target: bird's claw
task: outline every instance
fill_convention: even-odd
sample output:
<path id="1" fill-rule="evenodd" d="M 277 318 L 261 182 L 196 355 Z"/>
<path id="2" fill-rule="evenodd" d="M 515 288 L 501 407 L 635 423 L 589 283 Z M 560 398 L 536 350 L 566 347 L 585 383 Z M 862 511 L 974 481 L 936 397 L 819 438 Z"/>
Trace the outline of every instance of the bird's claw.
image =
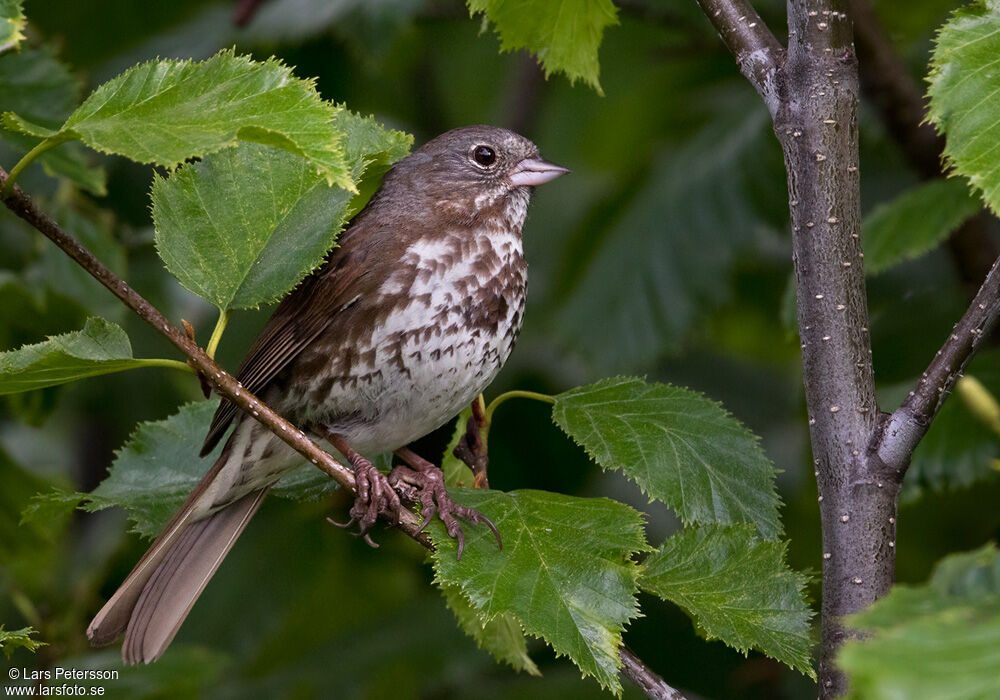
<path id="1" fill-rule="evenodd" d="M 359 456 L 353 463 L 357 492 L 354 503 L 349 512 L 350 519 L 345 523 L 339 523 L 327 517 L 328 522 L 338 527 L 347 528 L 357 524 L 358 529 L 355 535 L 362 537 L 369 546 L 377 548 L 378 544 L 371 539 L 369 532 L 381 514 L 392 525 L 398 524 L 401 505 L 400 497 L 391 485 L 387 476 L 381 473 L 370 461 Z"/>
<path id="2" fill-rule="evenodd" d="M 464 532 L 457 518 L 461 518 L 473 524 L 486 524 L 492 532 L 498 544 L 498 548 L 502 550 L 502 539 L 498 530 L 490 519 L 475 509 L 455 503 L 451 498 L 444 484 L 443 475 L 439 468 L 417 470 L 404 466 L 398 466 L 389 474 L 389 481 L 397 490 L 408 489 L 415 495 L 407 500 L 420 504 L 420 511 L 423 519 L 416 532 L 422 531 L 437 514 L 445 526 L 448 535 L 458 542 L 457 558 L 461 559 L 465 544 Z"/>

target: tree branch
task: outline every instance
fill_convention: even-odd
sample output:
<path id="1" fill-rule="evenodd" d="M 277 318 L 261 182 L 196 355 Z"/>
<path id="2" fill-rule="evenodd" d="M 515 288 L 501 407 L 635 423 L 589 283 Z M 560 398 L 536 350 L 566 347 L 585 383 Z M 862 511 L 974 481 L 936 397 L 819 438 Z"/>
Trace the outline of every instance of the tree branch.
<path id="1" fill-rule="evenodd" d="M 858 70 L 845 0 L 788 0 L 789 33 L 788 57 L 779 77 L 782 100 L 774 126 L 784 151 L 788 179 L 804 381 L 823 535 L 821 631 L 819 658 L 820 697 L 835 697 L 846 691 L 846 680 L 834 661 L 844 641 L 858 634 L 844 626 L 843 617 L 860 610 L 889 591 L 894 577 L 894 530 L 898 485 L 874 478 L 866 449 L 877 420 L 860 229 L 860 190 L 857 109 L 859 86 Z"/>
<path id="2" fill-rule="evenodd" d="M 699 4 L 718 32 L 729 50 L 735 57 L 740 70 L 761 96 L 773 118 L 779 106 L 778 88 L 775 77 L 784 60 L 785 51 L 757 13 L 748 0 L 698 0 Z"/>
<path id="3" fill-rule="evenodd" d="M 888 133 L 897 143 L 906 159 L 922 180 L 930 180 L 943 176 L 942 155 L 945 141 L 924 118 L 926 110 L 923 93 L 892 45 L 868 0 L 849 0 L 859 54 L 862 86 L 879 111 Z M 989 217 L 984 213 L 963 223 L 948 240 L 948 248 L 963 281 L 971 295 L 990 270 L 993 262 L 1000 254 L 989 232 Z"/>
<path id="4" fill-rule="evenodd" d="M 846 680 L 834 663 L 843 641 L 857 634 L 842 623 L 843 617 L 863 608 L 889 591 L 894 575 L 895 516 L 899 482 L 884 482 L 877 476 L 872 455 L 867 449 L 877 421 L 860 229 L 860 189 L 857 111 L 859 76 L 846 0 L 787 0 L 789 44 L 781 61 L 773 37 L 760 35 L 759 24 L 744 4 L 719 0 L 699 0 L 771 112 L 786 165 L 804 382 L 823 533 L 822 636 L 819 657 L 820 697 L 834 697 L 846 691 Z M 770 60 L 748 61 L 748 55 L 763 55 Z"/>
<path id="5" fill-rule="evenodd" d="M 353 471 L 339 462 L 297 428 L 248 391 L 233 377 L 218 365 L 182 331 L 172 324 L 164 315 L 38 208 L 30 197 L 17 185 L 3 202 L 11 211 L 47 237 L 136 314 L 172 343 L 222 396 L 271 430 L 274 434 L 350 492 L 357 493 Z M 683 696 L 668 685 L 624 644 L 620 650 L 623 672 L 654 700 L 683 700 Z M 427 534 L 420 529 L 421 518 L 407 508 L 400 510 L 399 529 L 427 549 L 433 550 L 433 545 Z M 7 184 L 8 172 L 0 167 L 0 190 Z"/>
<path id="6" fill-rule="evenodd" d="M 648 697 L 654 700 L 685 700 L 684 696 L 675 689 L 666 684 L 661 677 L 651 672 L 627 645 L 623 645 L 620 653 L 620 657 L 623 663 L 625 672 L 639 687 Z"/>
<path id="7" fill-rule="evenodd" d="M 970 306 L 936 354 L 914 389 L 886 422 L 878 438 L 876 453 L 887 470 L 901 479 L 909 465 L 911 455 L 971 358 L 984 338 L 995 325 L 1000 314 L 1000 258 L 993 266 Z"/>

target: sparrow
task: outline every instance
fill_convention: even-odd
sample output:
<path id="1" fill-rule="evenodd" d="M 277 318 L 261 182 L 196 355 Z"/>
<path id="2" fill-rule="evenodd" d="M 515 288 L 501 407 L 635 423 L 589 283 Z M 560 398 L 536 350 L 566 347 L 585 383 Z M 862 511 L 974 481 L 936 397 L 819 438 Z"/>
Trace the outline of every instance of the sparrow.
<path id="1" fill-rule="evenodd" d="M 470 126 L 443 133 L 394 165 L 369 203 L 352 219 L 324 263 L 281 302 L 249 350 L 236 375 L 242 385 L 312 437 L 325 441 L 343 456 L 355 471 L 358 493 L 349 515 L 365 537 L 380 514 L 392 521 L 404 501 L 420 505 L 425 525 L 436 512 L 451 536 L 463 543 L 458 517 L 496 529 L 482 514 L 450 501 L 439 469 L 406 446 L 448 422 L 487 387 L 507 360 L 519 335 L 525 305 L 526 271 L 521 234 L 533 188 L 569 171 L 541 159 L 534 143 L 510 130 L 489 126 Z M 220 442 L 231 424 L 236 424 L 214 464 L 87 629 L 92 645 L 109 644 L 124 632 L 122 656 L 126 664 L 153 662 L 163 654 L 201 593 L 276 481 L 302 463 L 299 455 L 257 421 L 223 399 L 210 426 L 200 455 L 205 456 Z M 405 462 L 386 475 L 372 465 L 371 456 L 393 451 Z"/>

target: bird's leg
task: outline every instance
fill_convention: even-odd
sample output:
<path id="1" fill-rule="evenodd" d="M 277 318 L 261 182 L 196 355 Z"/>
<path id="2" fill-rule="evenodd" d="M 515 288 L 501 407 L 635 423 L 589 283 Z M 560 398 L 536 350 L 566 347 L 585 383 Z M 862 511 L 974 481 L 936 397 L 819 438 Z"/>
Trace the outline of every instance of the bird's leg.
<path id="1" fill-rule="evenodd" d="M 416 489 L 414 502 L 420 502 L 423 519 L 419 529 L 424 529 L 436 512 L 444 524 L 449 535 L 458 541 L 458 559 L 464 550 L 464 534 L 456 516 L 475 524 L 485 523 L 493 533 L 501 550 L 502 539 L 495 525 L 485 516 L 476 510 L 456 503 L 448 495 L 442 471 L 437 466 L 421 457 L 408 448 L 400 448 L 394 452 L 410 466 L 396 466 L 389 475 L 389 481 L 394 485 L 408 485 Z"/>
<path id="2" fill-rule="evenodd" d="M 453 451 L 454 456 L 464 462 L 474 474 L 473 488 L 489 488 L 487 475 L 488 459 L 486 444 L 483 433 L 488 426 L 481 394 L 471 404 L 471 415 L 466 424 L 466 430 Z"/>
<path id="3" fill-rule="evenodd" d="M 377 547 L 367 533 L 382 513 L 392 524 L 398 524 L 401 505 L 399 497 L 390 484 L 388 478 L 383 474 L 367 459 L 350 447 L 341 436 L 328 430 L 322 429 L 320 431 L 330 444 L 347 458 L 354 471 L 357 487 L 357 493 L 354 504 L 349 512 L 350 520 L 346 523 L 336 523 L 332 519 L 328 519 L 332 524 L 345 528 L 357 523 L 359 527 L 358 535 L 363 537 L 368 544 Z"/>

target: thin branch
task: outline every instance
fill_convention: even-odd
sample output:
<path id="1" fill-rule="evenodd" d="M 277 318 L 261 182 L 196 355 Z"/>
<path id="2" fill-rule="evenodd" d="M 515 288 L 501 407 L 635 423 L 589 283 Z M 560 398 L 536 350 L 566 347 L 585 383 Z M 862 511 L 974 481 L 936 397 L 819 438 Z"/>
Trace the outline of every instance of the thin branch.
<path id="1" fill-rule="evenodd" d="M 648 697 L 654 700 L 686 700 L 680 692 L 666 684 L 661 677 L 651 672 L 627 645 L 623 645 L 620 655 L 626 673 L 640 688 Z"/>
<path id="2" fill-rule="evenodd" d="M 876 453 L 887 469 L 902 475 L 908 467 L 911 455 L 976 350 L 995 325 L 1000 314 L 1000 259 L 998 259 L 967 310 L 923 374 L 917 385 L 900 406 L 889 418 L 879 436 Z"/>
<path id="3" fill-rule="evenodd" d="M 739 69 L 761 96 L 773 117 L 776 113 L 780 102 L 775 76 L 784 61 L 785 51 L 748 0 L 698 0 L 700 6 L 720 35 L 727 47 L 736 59 Z"/>
<path id="4" fill-rule="evenodd" d="M 283 418 L 248 391 L 233 377 L 213 361 L 187 334 L 176 327 L 157 309 L 108 268 L 85 247 L 68 234 L 54 221 L 38 209 L 30 197 L 16 184 L 4 203 L 10 210 L 48 238 L 134 312 L 188 357 L 191 365 L 202 374 L 218 393 L 271 430 L 274 434 L 351 493 L 357 492 L 353 471 L 341 464 L 294 425 Z M 669 686 L 624 644 L 620 651 L 624 673 L 635 682 L 653 699 L 683 700 L 683 696 Z M 398 528 L 427 549 L 434 550 L 428 534 L 420 529 L 421 518 L 404 507 L 399 513 Z M 0 167 L 0 190 L 6 184 L 8 173 Z M 674 695 L 664 695 L 668 691 Z"/>
<path id="5" fill-rule="evenodd" d="M 925 99 L 920 87 L 897 53 L 868 0 L 849 0 L 856 38 L 863 88 L 878 110 L 890 136 L 896 141 L 903 155 L 923 181 L 938 178 L 944 174 L 942 155 L 945 141 L 925 119 Z M 975 291 L 1000 253 L 989 232 L 989 217 L 984 213 L 963 223 L 948 240 L 949 251 L 970 294 Z"/>

